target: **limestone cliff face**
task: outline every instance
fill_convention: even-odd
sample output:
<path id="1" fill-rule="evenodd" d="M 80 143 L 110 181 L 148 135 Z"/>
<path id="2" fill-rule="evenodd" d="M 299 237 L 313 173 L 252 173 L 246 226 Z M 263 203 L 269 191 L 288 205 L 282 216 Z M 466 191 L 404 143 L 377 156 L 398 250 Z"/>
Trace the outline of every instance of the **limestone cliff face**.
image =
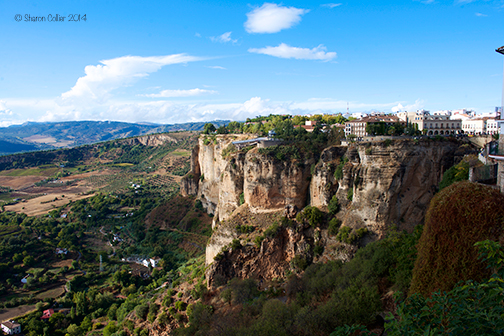
<path id="1" fill-rule="evenodd" d="M 255 149 L 248 152 L 245 158 L 243 173 L 244 175 L 244 195 L 245 203 L 249 205 L 252 209 L 257 211 L 266 210 L 282 210 L 288 205 L 294 205 L 301 209 L 307 204 L 310 174 L 310 165 L 315 161 L 311 160 L 303 161 L 296 160 L 280 161 L 274 158 L 260 154 Z"/>
<path id="2" fill-rule="evenodd" d="M 338 216 L 345 226 L 356 228 L 367 228 L 369 232 L 364 242 L 381 238 L 389 227 L 394 225 L 401 229 L 411 230 L 422 221 L 429 203 L 445 171 L 454 164 L 459 162 L 465 154 L 474 152 L 471 146 L 449 141 L 421 141 L 401 140 L 390 143 L 382 142 L 349 145 L 349 147 L 334 146 L 324 149 L 317 163 L 313 159 L 280 161 L 273 157 L 261 154 L 256 148 L 223 155 L 224 148 L 229 153 L 231 141 L 240 140 L 245 136 L 216 135 L 210 141 L 202 135 L 199 140 L 199 145 L 193 152 L 192 171 L 184 178 L 181 188 L 183 194 L 197 195 L 209 213 L 214 213 L 213 233 L 206 250 L 207 265 L 213 263 L 216 256 L 235 239 L 245 239 L 236 230 L 236 225 L 250 225 L 250 219 L 268 213 L 280 214 L 276 220 L 266 218 L 253 224 L 256 233 L 261 234 L 275 221 L 280 221 L 287 206 L 289 215 L 295 215 L 294 209 L 303 209 L 307 204 L 324 209 L 335 194 L 342 208 Z M 245 273 L 266 279 L 276 277 L 285 271 L 295 256 L 302 253 L 307 261 L 314 257 L 308 252 L 318 238 L 325 248 L 320 260 L 340 259 L 344 260 L 350 257 L 355 247 L 337 243 L 324 229 L 318 234 L 306 229 L 294 231 L 283 226 L 277 236 L 265 239 L 259 249 L 250 242 L 238 251 L 224 250 L 224 258 L 214 263 L 209 272 L 209 281 L 217 276 L 230 277 L 237 276 L 242 277 Z"/>
<path id="3" fill-rule="evenodd" d="M 340 204 L 344 205 L 342 215 L 343 225 L 355 227 L 366 227 L 380 238 L 389 225 L 397 225 L 399 229 L 411 230 L 422 221 L 426 210 L 435 192 L 444 172 L 454 164 L 459 162 L 464 155 L 474 151 L 470 148 L 455 142 L 415 141 L 397 141 L 387 146 L 383 141 L 364 145 L 355 145 L 348 147 L 345 154 L 349 161 L 343 166 L 343 178 L 335 180 L 334 172 L 340 160 L 341 148 L 328 148 L 322 154 L 311 183 L 311 205 L 319 207 L 326 206 L 333 195 L 337 196 Z"/>
<path id="4" fill-rule="evenodd" d="M 234 136 L 216 135 L 214 141 L 204 140 L 211 138 L 202 136 L 199 140 L 198 149 L 193 151 L 193 163 L 191 171 L 183 180 L 181 186 L 181 194 L 186 195 L 197 195 L 201 200 L 206 210 L 214 215 L 217 222 L 225 220 L 238 208 L 243 201 L 254 211 L 272 211 L 283 210 L 286 205 L 294 205 L 301 209 L 307 204 L 310 174 L 310 165 L 315 162 L 311 160 L 304 161 L 296 160 L 280 161 L 274 158 L 260 154 L 255 148 L 245 152 L 234 153 L 227 157 L 223 157 L 223 150 L 230 146 L 232 141 L 243 140 L 246 135 Z M 196 180 L 200 180 L 196 188 Z"/>

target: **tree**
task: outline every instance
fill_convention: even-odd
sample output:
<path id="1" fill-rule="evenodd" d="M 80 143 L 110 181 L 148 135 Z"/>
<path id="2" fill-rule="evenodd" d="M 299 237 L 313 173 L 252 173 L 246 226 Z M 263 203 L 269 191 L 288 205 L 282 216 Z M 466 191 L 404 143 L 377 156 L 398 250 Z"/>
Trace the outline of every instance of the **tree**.
<path id="1" fill-rule="evenodd" d="M 216 130 L 215 126 L 211 123 L 206 123 L 204 126 L 203 133 L 205 134 L 209 134 L 215 132 Z"/>
<path id="2" fill-rule="evenodd" d="M 35 261 L 34 257 L 30 256 L 26 256 L 23 260 L 24 267 L 25 266 L 29 266 L 33 265 L 33 264 Z"/>
<path id="3" fill-rule="evenodd" d="M 103 330 L 103 336 L 110 336 L 116 332 L 118 331 L 118 329 L 117 325 L 115 321 L 111 321 Z"/>
<path id="4" fill-rule="evenodd" d="M 333 216 L 339 212 L 340 208 L 339 202 L 337 197 L 338 196 L 334 195 L 329 202 L 328 207 L 329 214 Z"/>

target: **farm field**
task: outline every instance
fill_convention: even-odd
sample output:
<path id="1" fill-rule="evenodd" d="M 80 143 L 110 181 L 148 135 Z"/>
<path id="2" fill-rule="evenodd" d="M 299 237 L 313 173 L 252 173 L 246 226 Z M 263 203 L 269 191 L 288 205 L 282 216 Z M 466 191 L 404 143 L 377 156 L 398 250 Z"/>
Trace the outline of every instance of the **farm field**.
<path id="1" fill-rule="evenodd" d="M 71 201 L 76 201 L 82 199 L 88 198 L 94 196 L 94 194 L 89 194 L 85 195 L 78 193 L 73 193 L 68 190 L 56 190 L 55 193 L 45 195 L 14 204 L 15 205 L 9 205 L 4 207 L 6 211 L 12 211 L 20 213 L 24 213 L 29 216 L 35 216 L 45 214 L 54 209 L 55 208 L 67 205 Z"/>
<path id="2" fill-rule="evenodd" d="M 17 307 L 0 309 L 0 321 L 3 321 L 18 318 L 16 317 L 22 316 L 26 314 L 36 310 L 36 306 L 34 305 L 24 305 Z"/>

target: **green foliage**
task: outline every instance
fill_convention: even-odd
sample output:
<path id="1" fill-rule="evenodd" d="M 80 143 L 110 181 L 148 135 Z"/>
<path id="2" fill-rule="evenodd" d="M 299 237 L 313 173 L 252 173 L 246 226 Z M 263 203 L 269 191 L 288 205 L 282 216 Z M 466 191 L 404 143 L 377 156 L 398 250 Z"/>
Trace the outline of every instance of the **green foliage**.
<path id="1" fill-rule="evenodd" d="M 243 280 L 235 278 L 230 281 L 228 285 L 232 292 L 232 300 L 233 304 L 239 304 L 244 303 L 252 299 L 258 295 L 257 282 L 253 279 L 248 278 Z"/>
<path id="2" fill-rule="evenodd" d="M 305 220 L 306 221 L 311 225 L 309 226 L 315 227 L 319 226 L 321 224 L 324 217 L 323 214 L 317 207 L 307 206 L 300 212 L 296 215 L 296 220 L 302 224 Z"/>
<path id="3" fill-rule="evenodd" d="M 347 200 L 352 201 L 353 199 L 353 188 L 349 188 L 351 189 L 348 189 L 347 194 Z"/>
<path id="4" fill-rule="evenodd" d="M 163 299 L 162 304 L 165 307 L 169 307 L 171 304 L 173 300 L 170 295 L 167 294 Z"/>
<path id="5" fill-rule="evenodd" d="M 474 246 L 476 242 L 488 239 L 498 239 L 502 236 L 504 221 L 504 197 L 499 191 L 487 186 L 469 182 L 457 182 L 438 193 L 432 200 L 426 217 L 424 230 L 418 244 L 418 257 L 415 264 L 411 286 L 411 293 L 420 293 L 427 296 L 438 290 L 444 291 L 451 290 L 459 281 L 472 280 L 479 281 L 488 276 L 488 272 L 477 258 L 478 252 Z"/>
<path id="6" fill-rule="evenodd" d="M 337 240 L 341 242 L 346 242 L 350 243 L 349 240 L 350 234 L 352 230 L 350 227 L 346 226 L 340 228 L 336 237 Z"/>
<path id="7" fill-rule="evenodd" d="M 185 310 L 187 306 L 185 302 L 181 301 L 177 301 L 174 303 L 174 307 L 179 311 L 185 311 Z"/>
<path id="8" fill-rule="evenodd" d="M 262 241 L 264 240 L 264 236 L 257 236 L 254 238 L 254 242 L 257 248 L 260 248 L 261 246 Z"/>
<path id="9" fill-rule="evenodd" d="M 35 260 L 33 256 L 26 256 L 23 260 L 23 264 L 28 267 L 34 264 Z"/>
<path id="10" fill-rule="evenodd" d="M 332 218 L 329 222 L 328 229 L 328 233 L 331 235 L 337 235 L 340 227 L 341 225 L 341 220 L 340 220 L 337 218 Z"/>
<path id="11" fill-rule="evenodd" d="M 468 180 L 469 176 L 469 163 L 465 161 L 461 161 L 461 162 L 453 166 L 446 171 L 443 175 L 443 177 L 439 185 L 439 191 L 451 185 L 456 182 L 461 181 Z"/>
<path id="12" fill-rule="evenodd" d="M 264 236 L 267 237 L 271 238 L 275 237 L 278 232 L 278 231 L 280 228 L 279 224 L 276 222 L 273 223 L 273 224 L 264 231 Z"/>
<path id="13" fill-rule="evenodd" d="M 347 161 L 348 163 L 348 159 L 347 157 L 343 157 L 340 161 L 338 165 L 336 167 L 334 174 L 335 179 L 338 180 L 342 179 L 343 177 L 343 168 L 346 163 Z"/>
<path id="14" fill-rule="evenodd" d="M 321 244 L 315 244 L 313 250 L 314 255 L 317 256 L 318 256 L 322 254 L 324 250 L 324 246 Z"/>
<path id="15" fill-rule="evenodd" d="M 234 250 L 241 249 L 242 247 L 242 243 L 241 245 L 240 239 L 233 239 L 232 243 L 231 244 L 231 248 Z"/>
<path id="16" fill-rule="evenodd" d="M 203 133 L 205 134 L 209 134 L 215 132 L 216 130 L 215 126 L 211 123 L 206 123 L 203 128 Z"/>
<path id="17" fill-rule="evenodd" d="M 118 331 L 118 327 L 116 323 L 117 322 L 111 321 L 113 322 L 109 322 L 105 328 L 103 330 L 103 336 L 110 336 L 116 332 Z"/>
<path id="18" fill-rule="evenodd" d="M 230 156 L 231 154 L 236 152 L 237 150 L 236 146 L 232 144 L 230 144 L 225 148 L 223 149 L 221 154 L 222 156 L 222 158 L 226 158 Z"/>
<path id="19" fill-rule="evenodd" d="M 419 334 L 428 335 L 496 335 L 504 333 L 504 321 L 502 317 L 504 313 L 504 295 L 503 262 L 504 252 L 502 248 L 497 242 L 487 240 L 474 244 L 479 250 L 480 256 L 494 272 L 490 278 L 480 282 L 469 280 L 447 292 L 435 291 L 431 296 L 426 298 L 420 294 L 415 294 L 399 304 L 396 312 L 398 319 L 390 315 L 386 325 L 387 335 L 396 336 Z"/>
<path id="20" fill-rule="evenodd" d="M 258 148 L 258 152 L 263 155 L 268 155 L 273 157 L 280 161 L 286 161 L 292 159 L 300 159 L 302 158 L 300 154 L 299 148 L 289 145 L 278 145 L 265 148 Z"/>
<path id="21" fill-rule="evenodd" d="M 375 123 L 368 123 L 366 127 L 366 132 L 370 135 L 395 135 L 397 136 L 403 134 L 405 128 L 404 127 L 401 123 L 396 123 L 390 124 L 383 122 L 379 122 Z"/>
<path id="22" fill-rule="evenodd" d="M 336 215 L 339 212 L 340 208 L 339 201 L 336 195 L 334 195 L 329 202 L 328 207 L 329 214 L 332 216 Z"/>
<path id="23" fill-rule="evenodd" d="M 336 237 L 337 240 L 348 244 L 353 244 L 359 241 L 364 235 L 368 233 L 368 229 L 364 227 L 356 230 L 352 230 L 352 228 L 345 226 L 340 228 Z"/>
<path id="24" fill-rule="evenodd" d="M 296 255 L 291 261 L 291 266 L 296 269 L 301 271 L 305 270 L 308 266 L 308 262 L 305 257 L 300 255 Z"/>
<path id="25" fill-rule="evenodd" d="M 253 232 L 255 229 L 255 227 L 251 225 L 237 225 L 236 227 L 236 231 L 240 234 L 247 234 Z"/>
<path id="26" fill-rule="evenodd" d="M 135 313 L 138 318 L 142 320 L 145 320 L 149 310 L 149 305 L 146 303 L 142 303 L 135 307 Z"/>
<path id="27" fill-rule="evenodd" d="M 245 203 L 244 193 L 242 192 L 239 196 L 239 205 L 241 205 Z"/>

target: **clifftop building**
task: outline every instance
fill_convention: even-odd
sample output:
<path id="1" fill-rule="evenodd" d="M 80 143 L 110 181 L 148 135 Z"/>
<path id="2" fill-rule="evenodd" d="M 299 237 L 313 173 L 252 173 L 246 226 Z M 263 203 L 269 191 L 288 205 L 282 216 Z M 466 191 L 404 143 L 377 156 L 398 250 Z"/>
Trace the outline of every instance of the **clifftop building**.
<path id="1" fill-rule="evenodd" d="M 380 123 L 384 123 L 389 126 L 396 123 L 400 123 L 404 126 L 407 124 L 394 115 L 379 115 L 377 116 L 368 116 L 360 119 L 349 121 L 345 123 L 345 136 L 352 134 L 358 137 L 363 137 L 368 135 L 366 128 L 368 124 Z"/>
<path id="2" fill-rule="evenodd" d="M 450 119 L 450 113 L 442 113 L 431 115 L 429 111 L 421 110 L 416 112 L 400 112 L 396 114 L 400 119 L 408 124 L 416 124 L 419 130 L 428 135 L 453 135 L 461 133 L 462 129 L 462 120 Z"/>

